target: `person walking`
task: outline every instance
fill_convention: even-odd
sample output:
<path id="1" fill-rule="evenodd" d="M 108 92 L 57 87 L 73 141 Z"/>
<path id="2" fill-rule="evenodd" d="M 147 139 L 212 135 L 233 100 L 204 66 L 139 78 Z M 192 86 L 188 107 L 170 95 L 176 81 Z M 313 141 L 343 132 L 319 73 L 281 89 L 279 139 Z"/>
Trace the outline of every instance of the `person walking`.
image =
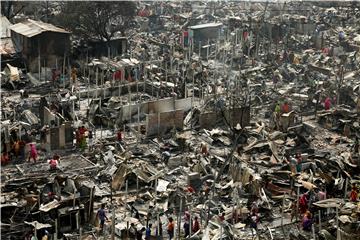
<path id="1" fill-rule="evenodd" d="M 175 225 L 172 217 L 169 217 L 168 222 L 169 220 L 169 222 L 167 226 L 167 231 L 169 236 L 169 240 L 172 240 L 174 237 L 174 231 Z"/>
<path id="2" fill-rule="evenodd" d="M 105 204 L 103 204 L 105 203 L 101 204 L 101 208 L 98 210 L 97 214 L 97 218 L 99 218 L 100 222 L 100 228 L 101 232 L 103 231 L 105 220 L 109 220 L 108 219 L 106 215 L 105 208 Z"/>
<path id="3" fill-rule="evenodd" d="M 36 163 L 38 155 L 35 144 L 31 143 L 30 144 L 30 152 L 28 160 L 29 163 L 31 158 L 32 160 L 33 158 L 34 163 Z"/>

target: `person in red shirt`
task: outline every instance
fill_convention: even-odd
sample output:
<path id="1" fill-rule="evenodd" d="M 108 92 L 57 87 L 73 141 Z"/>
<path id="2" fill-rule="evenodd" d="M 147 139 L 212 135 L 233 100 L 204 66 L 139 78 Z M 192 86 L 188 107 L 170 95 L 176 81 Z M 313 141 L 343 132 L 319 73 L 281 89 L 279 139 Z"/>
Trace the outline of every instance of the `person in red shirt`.
<path id="1" fill-rule="evenodd" d="M 288 113 L 290 111 L 290 107 L 287 101 L 286 100 L 282 106 L 282 113 Z"/>
<path id="2" fill-rule="evenodd" d="M 172 240 L 174 237 L 174 231 L 175 225 L 172 217 L 169 217 L 168 222 L 169 220 L 169 222 L 167 226 L 167 231 L 169 236 L 169 240 Z"/>
<path id="3" fill-rule="evenodd" d="M 200 225 L 198 219 L 198 218 L 196 215 L 192 226 L 192 232 L 195 233 L 200 230 Z"/>
<path id="4" fill-rule="evenodd" d="M 219 218 L 221 222 L 225 221 L 225 215 L 224 211 L 221 215 L 220 217 L 219 215 Z"/>
<path id="5" fill-rule="evenodd" d="M 9 163 L 10 159 L 8 153 L 7 152 L 3 152 L 1 156 L 1 165 L 5 165 L 5 164 Z"/>
<path id="6" fill-rule="evenodd" d="M 329 110 L 331 106 L 331 99 L 328 97 L 327 97 L 324 102 L 324 106 L 325 110 Z"/>
<path id="7" fill-rule="evenodd" d="M 350 199 L 352 202 L 356 202 L 358 198 L 358 191 L 355 183 L 353 183 L 352 187 L 352 191 L 350 193 Z"/>
<path id="8" fill-rule="evenodd" d="M 122 143 L 123 139 L 123 135 L 122 130 L 119 130 L 117 133 L 117 141 L 121 143 Z"/>
<path id="9" fill-rule="evenodd" d="M 59 160 L 60 158 L 56 153 L 50 161 L 49 159 L 50 170 L 57 170 L 58 168 Z"/>
<path id="10" fill-rule="evenodd" d="M 308 194 L 306 193 L 302 195 L 299 200 L 299 205 L 300 211 L 303 215 L 308 209 Z"/>
<path id="11" fill-rule="evenodd" d="M 193 193 L 195 192 L 194 188 L 192 186 L 188 186 L 185 190 L 186 192 Z"/>

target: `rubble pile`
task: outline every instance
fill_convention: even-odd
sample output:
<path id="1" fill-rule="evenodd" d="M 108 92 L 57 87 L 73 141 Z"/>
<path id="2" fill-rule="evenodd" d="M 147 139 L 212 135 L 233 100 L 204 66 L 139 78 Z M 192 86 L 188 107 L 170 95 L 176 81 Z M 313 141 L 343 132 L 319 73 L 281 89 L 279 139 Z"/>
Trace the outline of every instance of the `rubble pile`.
<path id="1" fill-rule="evenodd" d="M 31 19 L 13 25 L 2 15 L 2 54 L 1 75 L 1 236 L 5 239 L 41 238 L 46 239 L 324 239 L 360 239 L 360 204 L 359 200 L 360 168 L 360 65 L 358 60 L 360 45 L 360 5 L 355 2 L 251 2 L 190 2 L 172 1 L 168 2 L 137 2 L 137 14 L 130 28 L 107 43 L 79 40 L 69 31 L 51 24 Z M 9 41 L 24 46 L 14 54 L 7 51 Z M 25 44 L 36 40 L 38 45 Z"/>

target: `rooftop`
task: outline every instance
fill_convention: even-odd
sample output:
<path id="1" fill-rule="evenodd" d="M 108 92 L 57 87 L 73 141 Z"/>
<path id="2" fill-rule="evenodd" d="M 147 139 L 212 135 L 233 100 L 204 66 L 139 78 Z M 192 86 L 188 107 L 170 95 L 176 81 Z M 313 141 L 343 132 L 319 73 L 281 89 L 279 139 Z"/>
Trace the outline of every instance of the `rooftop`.
<path id="1" fill-rule="evenodd" d="M 32 37 L 40 34 L 44 32 L 50 32 L 65 33 L 67 34 L 71 32 L 69 32 L 61 28 L 55 26 L 51 24 L 46 23 L 29 19 L 26 20 L 26 21 L 12 25 L 10 28 L 13 31 L 27 37 Z"/>
<path id="2" fill-rule="evenodd" d="M 188 28 L 194 30 L 199 29 L 208 28 L 219 27 L 223 25 L 222 23 L 206 23 L 208 24 L 203 24 L 192 26 L 191 26 Z"/>

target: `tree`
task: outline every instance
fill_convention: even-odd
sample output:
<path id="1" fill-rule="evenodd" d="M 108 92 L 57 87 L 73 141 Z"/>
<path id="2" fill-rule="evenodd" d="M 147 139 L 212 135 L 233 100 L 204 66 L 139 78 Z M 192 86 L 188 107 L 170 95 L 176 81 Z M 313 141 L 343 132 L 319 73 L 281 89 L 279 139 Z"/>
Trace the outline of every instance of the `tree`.
<path id="1" fill-rule="evenodd" d="M 10 20 L 18 14 L 23 11 L 27 4 L 26 2 L 14 1 L 1 1 L 1 15 L 5 16 L 8 20 Z"/>
<path id="2" fill-rule="evenodd" d="M 90 1 L 82 2 L 78 1 L 74 2 L 63 2 L 61 5 L 61 12 L 57 17 L 57 23 L 62 26 L 69 29 L 76 35 L 87 38 L 94 38 L 103 41 L 109 41 L 118 32 L 125 36 L 125 30 L 128 29 L 136 13 L 136 3 L 127 1 L 128 2 L 110 2 L 106 1 L 102 2 L 94 2 Z"/>

